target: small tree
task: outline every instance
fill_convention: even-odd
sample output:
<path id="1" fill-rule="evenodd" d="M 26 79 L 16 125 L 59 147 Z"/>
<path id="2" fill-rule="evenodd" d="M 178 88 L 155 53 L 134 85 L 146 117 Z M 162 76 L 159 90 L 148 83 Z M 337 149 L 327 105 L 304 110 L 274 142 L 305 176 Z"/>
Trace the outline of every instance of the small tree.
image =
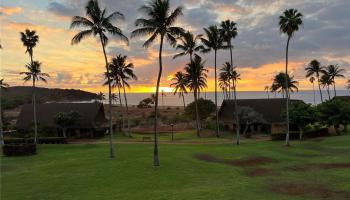
<path id="1" fill-rule="evenodd" d="M 74 111 L 71 111 L 67 113 L 65 112 L 61 112 L 57 113 L 57 114 L 54 118 L 55 123 L 61 128 L 63 133 L 63 137 L 65 138 L 67 137 L 66 134 L 67 129 L 74 125 L 80 117 L 80 114 Z"/>
<path id="2" fill-rule="evenodd" d="M 297 125 L 299 130 L 299 139 L 302 140 L 303 138 L 303 131 L 308 124 L 311 124 L 315 122 L 315 110 L 311 106 L 310 104 L 306 104 L 302 102 L 296 102 L 292 104 L 291 105 L 289 109 L 290 118 L 289 119 L 291 124 Z"/>
<path id="3" fill-rule="evenodd" d="M 317 109 L 319 120 L 324 123 L 330 126 L 334 126 L 336 130 L 337 134 L 340 134 L 340 125 L 343 125 L 345 128 L 350 122 L 350 103 L 345 100 L 339 99 L 334 99 L 330 101 L 328 101 L 317 106 Z"/>
<path id="4" fill-rule="evenodd" d="M 239 120 L 240 123 L 245 124 L 245 128 L 243 132 L 243 135 L 247 136 L 245 137 L 250 137 L 251 135 L 252 134 L 247 134 L 249 127 L 253 124 L 261 123 L 259 124 L 266 123 L 266 122 L 261 114 L 254 110 L 253 108 L 244 106 L 242 107 L 238 107 L 237 112 Z M 236 124 L 236 126 L 241 126 L 238 124 Z"/>
<path id="5" fill-rule="evenodd" d="M 197 100 L 198 110 L 200 118 L 200 120 L 203 120 L 209 117 L 216 109 L 215 104 L 210 100 L 206 100 L 202 98 L 201 98 Z M 190 105 L 189 103 L 185 109 L 185 114 L 193 119 L 196 119 L 196 107 L 195 102 L 191 102 Z"/>

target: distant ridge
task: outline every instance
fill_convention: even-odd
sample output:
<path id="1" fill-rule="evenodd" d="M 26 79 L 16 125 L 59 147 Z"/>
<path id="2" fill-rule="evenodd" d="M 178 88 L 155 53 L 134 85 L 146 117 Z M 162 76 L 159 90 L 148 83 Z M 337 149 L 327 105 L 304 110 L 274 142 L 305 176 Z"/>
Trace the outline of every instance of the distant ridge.
<path id="1" fill-rule="evenodd" d="M 72 89 L 46 88 L 42 88 L 38 87 L 36 90 L 36 98 L 38 103 L 53 102 L 62 102 L 85 101 L 90 101 L 98 98 L 98 95 L 94 93 L 88 92 L 82 90 Z M 3 101 L 4 99 L 5 108 L 13 108 L 31 102 L 32 92 L 32 87 L 28 86 L 13 86 L 15 87 L 10 87 L 3 91 L 2 96 Z"/>

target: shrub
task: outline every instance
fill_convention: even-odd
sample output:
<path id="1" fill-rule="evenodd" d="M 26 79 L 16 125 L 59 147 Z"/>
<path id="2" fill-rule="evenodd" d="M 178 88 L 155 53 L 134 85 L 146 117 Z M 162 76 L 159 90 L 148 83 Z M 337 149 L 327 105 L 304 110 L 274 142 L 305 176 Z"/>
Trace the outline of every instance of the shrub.
<path id="1" fill-rule="evenodd" d="M 215 105 L 211 100 L 206 100 L 201 98 L 197 100 L 199 116 L 200 119 L 203 120 L 209 117 L 211 113 L 212 113 L 216 110 L 216 106 Z M 193 102 L 189 104 L 188 105 L 185 109 L 185 114 L 189 116 L 193 119 L 197 118 L 196 117 L 195 104 L 195 102 Z"/>
<path id="2" fill-rule="evenodd" d="M 216 130 L 216 119 L 208 118 L 203 125 L 205 125 L 205 128 L 211 130 Z M 219 122 L 219 130 L 225 130 L 225 125 L 221 122 Z"/>
<path id="3" fill-rule="evenodd" d="M 41 144 L 66 144 L 67 142 L 66 138 L 60 137 L 40 137 L 42 138 L 38 138 L 38 143 Z M 34 139 L 32 138 L 12 138 L 10 139 L 6 139 L 4 140 L 5 144 L 13 144 L 30 143 L 34 143 Z"/>
<path id="4" fill-rule="evenodd" d="M 32 155 L 36 154 L 36 145 L 31 143 L 20 143 L 18 144 L 5 144 L 3 147 L 3 151 L 4 155 L 9 156 L 17 156 Z"/>

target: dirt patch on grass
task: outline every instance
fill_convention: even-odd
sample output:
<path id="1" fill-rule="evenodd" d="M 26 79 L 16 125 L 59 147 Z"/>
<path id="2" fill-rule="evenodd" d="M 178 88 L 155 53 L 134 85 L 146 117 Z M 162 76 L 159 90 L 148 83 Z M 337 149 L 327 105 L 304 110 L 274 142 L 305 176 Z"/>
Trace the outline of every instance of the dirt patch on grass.
<path id="1" fill-rule="evenodd" d="M 319 198 L 326 199 L 349 199 L 350 197 L 350 192 L 338 191 L 331 190 L 331 189 L 324 185 L 317 184 L 313 184 L 291 183 L 275 183 L 270 186 L 270 188 L 273 192 L 290 196 L 306 196 Z"/>
<path id="2" fill-rule="evenodd" d="M 267 164 L 275 162 L 276 161 L 270 158 L 261 156 L 244 158 L 245 159 L 234 160 L 224 159 L 213 156 L 206 154 L 196 154 L 194 157 L 199 160 L 205 161 L 208 162 L 219 163 L 224 164 L 241 167 L 253 167 Z"/>
<path id="3" fill-rule="evenodd" d="M 255 177 L 264 176 L 276 175 L 277 173 L 277 172 L 271 169 L 261 168 L 255 168 L 257 169 L 253 169 L 248 171 L 247 172 L 246 174 L 251 177 Z"/>
<path id="4" fill-rule="evenodd" d="M 323 163 L 321 164 L 314 164 L 302 165 L 298 165 L 290 167 L 288 168 L 291 170 L 301 172 L 305 172 L 318 170 L 331 169 L 350 169 L 350 163 Z"/>

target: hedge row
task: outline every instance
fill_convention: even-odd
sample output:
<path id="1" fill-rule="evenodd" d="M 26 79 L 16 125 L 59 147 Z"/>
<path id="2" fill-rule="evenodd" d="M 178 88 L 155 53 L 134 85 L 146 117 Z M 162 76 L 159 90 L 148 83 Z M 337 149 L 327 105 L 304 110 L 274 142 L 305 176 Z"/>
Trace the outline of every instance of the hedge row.
<path id="1" fill-rule="evenodd" d="M 310 138 L 325 137 L 330 135 L 327 128 L 323 128 L 319 129 L 305 132 L 303 134 L 303 138 Z M 286 136 L 286 134 L 284 133 L 279 133 L 277 134 L 271 134 L 271 139 L 275 141 L 280 140 L 285 140 Z M 293 140 L 298 140 L 299 138 L 299 132 L 290 132 L 290 139 Z"/>
<path id="2" fill-rule="evenodd" d="M 23 143 L 21 144 L 5 144 L 3 147 L 3 154 L 7 156 L 17 156 L 32 155 L 36 154 L 36 146 L 35 144 L 27 143 Z"/>
<path id="3" fill-rule="evenodd" d="M 38 144 L 66 144 L 67 142 L 66 138 L 62 137 L 46 137 L 44 138 L 38 138 Z M 34 143 L 34 139 L 32 138 L 12 138 L 10 139 L 5 139 L 4 142 L 6 144 L 13 144 L 30 143 Z"/>

